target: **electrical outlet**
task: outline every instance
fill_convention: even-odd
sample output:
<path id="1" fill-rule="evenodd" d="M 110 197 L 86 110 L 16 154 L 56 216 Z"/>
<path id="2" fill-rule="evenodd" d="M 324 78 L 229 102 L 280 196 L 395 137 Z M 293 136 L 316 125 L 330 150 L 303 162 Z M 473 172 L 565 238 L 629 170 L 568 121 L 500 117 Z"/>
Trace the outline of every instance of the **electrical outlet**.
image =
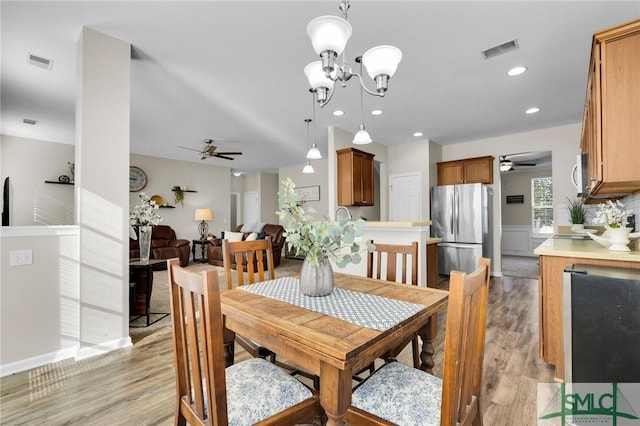
<path id="1" fill-rule="evenodd" d="M 11 267 L 12 266 L 28 265 L 33 264 L 33 256 L 32 249 L 27 249 L 23 250 L 13 250 L 9 252 L 10 258 L 9 263 Z"/>

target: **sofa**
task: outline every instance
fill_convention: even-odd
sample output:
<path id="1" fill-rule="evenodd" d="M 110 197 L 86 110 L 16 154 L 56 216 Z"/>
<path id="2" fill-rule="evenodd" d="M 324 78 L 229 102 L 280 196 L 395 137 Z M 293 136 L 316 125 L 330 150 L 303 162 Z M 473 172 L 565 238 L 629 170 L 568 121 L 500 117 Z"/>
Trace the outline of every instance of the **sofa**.
<path id="1" fill-rule="evenodd" d="M 175 232 L 170 226 L 164 225 L 153 226 L 151 241 L 151 249 L 150 258 L 164 260 L 174 258 L 179 258 L 180 262 L 180 266 L 184 267 L 189 264 L 190 250 L 190 241 L 183 239 L 177 239 Z M 140 254 L 138 240 L 130 239 L 130 259 L 139 258 Z M 166 269 L 166 265 L 162 268 L 157 269 Z M 136 228 L 136 233 L 138 232 Z"/>
<path id="2" fill-rule="evenodd" d="M 281 257 L 286 238 L 284 235 L 285 230 L 281 225 L 271 224 L 265 224 L 261 232 L 257 233 L 263 238 L 270 237 L 272 242 L 274 265 L 276 268 L 280 263 Z M 221 234 L 221 238 L 214 238 L 208 246 L 208 263 L 217 266 L 223 267 L 224 265 L 223 259 L 222 236 Z M 235 232 L 242 232 L 243 224 L 236 227 Z M 251 232 L 243 232 L 242 240 L 245 240 L 246 238 Z M 233 263 L 231 267 L 235 269 L 235 263 Z"/>

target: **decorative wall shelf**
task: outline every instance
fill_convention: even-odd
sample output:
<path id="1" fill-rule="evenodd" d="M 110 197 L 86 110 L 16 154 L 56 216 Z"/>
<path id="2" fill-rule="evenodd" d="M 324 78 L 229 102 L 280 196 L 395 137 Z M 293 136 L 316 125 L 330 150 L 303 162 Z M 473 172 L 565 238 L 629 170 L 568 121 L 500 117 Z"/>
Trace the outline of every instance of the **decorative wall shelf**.
<path id="1" fill-rule="evenodd" d="M 166 205 L 162 205 L 158 207 L 161 208 L 175 208 L 175 206 L 168 205 L 164 206 Z"/>
<path id="2" fill-rule="evenodd" d="M 68 182 L 52 181 L 46 180 L 43 182 L 50 184 L 66 185 L 70 185 L 72 186 L 75 184 L 72 182 Z"/>
<path id="3" fill-rule="evenodd" d="M 186 189 L 188 190 L 184 190 L 181 192 L 190 193 L 195 193 L 198 191 L 194 190 Z M 173 192 L 176 192 L 174 191 L 176 190 L 172 189 Z"/>

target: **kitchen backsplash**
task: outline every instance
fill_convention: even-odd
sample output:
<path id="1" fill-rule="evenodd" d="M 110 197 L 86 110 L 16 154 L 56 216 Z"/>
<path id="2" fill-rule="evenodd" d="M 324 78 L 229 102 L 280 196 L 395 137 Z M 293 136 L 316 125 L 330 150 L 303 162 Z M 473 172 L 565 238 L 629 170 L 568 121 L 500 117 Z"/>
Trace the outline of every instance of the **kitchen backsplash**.
<path id="1" fill-rule="evenodd" d="M 621 201 L 630 212 L 631 214 L 635 214 L 636 224 L 636 231 L 640 230 L 640 193 L 637 193 L 624 197 Z M 566 226 L 571 224 L 568 210 L 566 204 L 559 205 L 557 223 L 560 226 Z M 596 225 L 595 220 L 595 216 L 598 208 L 598 204 L 586 204 L 585 208 L 587 212 L 586 217 L 586 224 L 591 225 Z"/>

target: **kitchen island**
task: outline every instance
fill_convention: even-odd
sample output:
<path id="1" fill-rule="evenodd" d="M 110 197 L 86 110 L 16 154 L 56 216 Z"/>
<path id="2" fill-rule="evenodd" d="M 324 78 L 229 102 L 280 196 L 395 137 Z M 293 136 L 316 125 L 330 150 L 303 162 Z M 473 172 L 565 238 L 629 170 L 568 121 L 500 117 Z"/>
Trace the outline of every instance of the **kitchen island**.
<path id="1" fill-rule="evenodd" d="M 640 251 L 637 246 L 637 242 L 633 245 L 634 249 L 629 252 L 613 252 L 589 239 L 561 239 L 551 237 L 533 251 L 539 256 L 539 354 L 542 360 L 555 366 L 555 378 L 562 381 L 564 377 L 563 335 L 563 303 L 562 299 L 563 273 L 565 268 L 573 264 L 581 264 L 622 268 L 640 269 Z"/>
<path id="2" fill-rule="evenodd" d="M 437 287 L 437 243 L 443 240 L 436 238 L 430 238 L 429 233 L 430 221 L 421 221 L 417 222 L 405 221 L 398 222 L 388 221 L 367 221 L 363 233 L 362 241 L 371 240 L 375 242 L 394 244 L 410 244 L 414 241 L 418 241 L 418 285 L 422 286 Z M 358 264 L 348 264 L 343 268 L 333 265 L 334 271 L 362 276 L 366 276 L 367 266 L 366 251 L 362 251 L 362 261 Z"/>

